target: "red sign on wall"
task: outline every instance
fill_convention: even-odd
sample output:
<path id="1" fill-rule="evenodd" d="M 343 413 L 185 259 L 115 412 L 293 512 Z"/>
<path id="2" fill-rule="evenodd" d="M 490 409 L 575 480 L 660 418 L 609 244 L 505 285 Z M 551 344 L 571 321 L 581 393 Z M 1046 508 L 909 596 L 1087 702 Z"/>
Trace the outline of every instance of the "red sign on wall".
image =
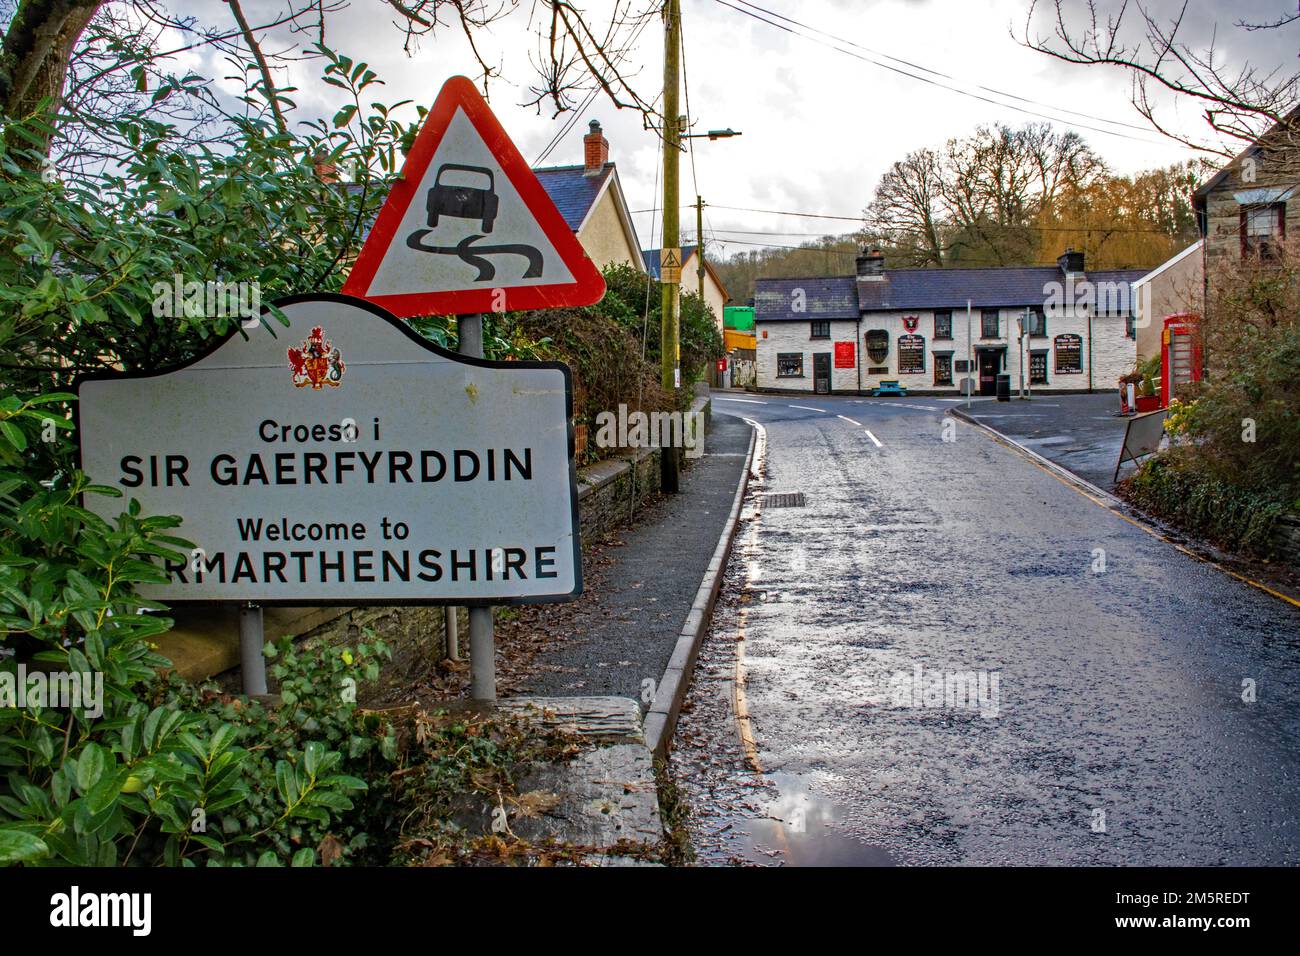
<path id="1" fill-rule="evenodd" d="M 852 342 L 837 342 L 834 346 L 834 364 L 835 368 L 843 368 L 850 369 L 855 367 L 855 344 Z"/>

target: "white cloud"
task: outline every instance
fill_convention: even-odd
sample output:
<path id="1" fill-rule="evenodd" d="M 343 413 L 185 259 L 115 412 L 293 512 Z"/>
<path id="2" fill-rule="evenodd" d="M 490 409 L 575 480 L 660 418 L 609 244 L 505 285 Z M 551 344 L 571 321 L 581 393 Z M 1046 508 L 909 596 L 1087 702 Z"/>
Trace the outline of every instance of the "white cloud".
<path id="1" fill-rule="evenodd" d="M 710 204 L 857 215 L 869 200 L 880 173 L 908 151 L 968 133 L 981 122 L 1019 124 L 1036 118 L 929 85 L 779 30 L 712 0 L 683 0 L 683 15 L 690 100 L 697 131 L 729 126 L 745 134 L 737 139 L 695 142 L 699 190 Z M 983 0 L 972 2 L 881 0 L 868 4 L 846 0 L 755 0 L 758 5 L 826 31 L 839 39 L 951 75 L 941 81 L 970 90 L 981 85 L 1060 107 L 1141 126 L 1143 122 L 1129 103 L 1130 78 L 1118 69 L 1067 65 L 1023 47 L 1014 37 L 1023 32 L 1028 0 Z M 443 27 L 408 56 L 391 12 L 378 0 L 352 0 L 350 7 L 330 20 L 327 40 L 352 57 L 367 60 L 387 83 L 379 97 L 430 104 L 445 77 L 458 73 L 475 76 L 476 64 L 457 26 Z M 503 73 L 488 87 L 491 104 L 527 159 L 532 160 L 569 118 L 523 107 L 534 79 L 529 54 L 537 48 L 528 20 L 530 3 L 525 3 L 481 37 L 480 49 Z M 601 120 L 634 210 L 659 205 L 654 195 L 659 162 L 657 139 L 632 110 L 617 110 L 601 95 L 546 160 L 553 165 L 581 162 L 581 139 L 591 118 Z M 1230 53 L 1283 63 L 1288 56 L 1273 31 L 1249 45 L 1231 24 L 1242 18 L 1266 19 L 1276 12 L 1270 0 L 1245 0 L 1231 4 L 1192 3 L 1188 35 L 1199 42 L 1216 26 Z M 1124 129 L 1129 138 L 1079 130 L 1117 171 L 1129 172 L 1186 158 L 1191 153 L 1150 131 Z M 713 208 L 707 217 L 711 228 L 783 232 L 843 231 L 852 224 L 769 216 Z M 637 87 L 649 99 L 656 97 L 662 72 L 662 30 L 656 20 L 640 36 Z M 333 90 L 313 81 L 312 65 L 293 70 L 303 111 L 326 113 L 337 107 Z M 1192 104 L 1182 104 L 1175 115 L 1183 130 L 1200 133 L 1200 118 Z M 682 157 L 682 201 L 693 201 L 695 189 L 689 157 Z M 636 216 L 643 244 L 651 245 L 651 214 Z M 249 13 L 272 14 L 278 5 L 245 1 Z M 204 2 L 203 16 L 220 17 L 217 4 Z M 796 244 L 798 237 L 754 238 L 760 241 Z M 683 232 L 693 232 L 694 216 L 683 214 Z M 597 0 L 592 6 L 608 9 L 612 0 Z M 1153 0 L 1161 11 L 1173 0 Z"/>

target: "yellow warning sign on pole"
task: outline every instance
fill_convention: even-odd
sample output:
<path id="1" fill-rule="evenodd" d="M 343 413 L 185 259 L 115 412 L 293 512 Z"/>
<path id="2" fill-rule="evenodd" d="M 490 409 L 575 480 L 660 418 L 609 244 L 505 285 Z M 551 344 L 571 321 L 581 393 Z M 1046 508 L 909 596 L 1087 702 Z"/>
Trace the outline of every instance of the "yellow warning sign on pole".
<path id="1" fill-rule="evenodd" d="M 675 284 L 681 284 L 681 251 L 679 246 L 675 248 L 664 248 L 660 250 L 661 282 Z"/>

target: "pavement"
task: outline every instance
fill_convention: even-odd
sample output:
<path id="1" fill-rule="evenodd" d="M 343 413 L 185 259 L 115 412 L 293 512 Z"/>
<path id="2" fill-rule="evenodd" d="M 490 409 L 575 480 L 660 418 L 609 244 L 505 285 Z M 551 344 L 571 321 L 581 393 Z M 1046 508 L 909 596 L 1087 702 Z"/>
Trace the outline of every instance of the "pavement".
<path id="1" fill-rule="evenodd" d="M 525 606 L 503 617 L 497 624 L 499 690 L 505 707 L 578 732 L 585 742 L 567 762 L 533 768 L 519 786 L 548 809 L 539 814 L 515 813 L 509 824 L 516 835 L 535 842 L 549 840 L 603 851 L 588 861 L 601 865 L 636 865 L 641 858 L 625 853 L 626 841 L 664 848 L 652 749 L 662 737 L 664 714 L 646 716 L 677 647 L 731 514 L 748 455 L 752 429 L 739 418 L 714 414 L 703 444 L 703 455 L 688 462 L 678 495 L 655 497 L 639 510 L 632 524 L 598 541 L 584 542 L 584 594 L 575 602 Z"/>
<path id="2" fill-rule="evenodd" d="M 1058 464 L 1104 490 L 1113 489 L 1115 469 L 1129 418 L 1119 416 L 1118 394 L 1108 393 L 1069 395 L 1045 395 L 1025 400 L 1013 398 L 1009 403 L 986 399 L 973 401 L 968 415 L 1038 454 Z M 1132 472 L 1132 466 L 1126 466 L 1120 477 Z M 953 405 L 965 412 L 965 403 Z"/>
<path id="3" fill-rule="evenodd" d="M 519 618 L 498 627 L 505 643 L 515 629 L 545 633 L 549 641 L 511 690 L 522 694 L 550 697 L 621 695 L 648 703 L 667 666 L 731 510 L 749 446 L 751 428 L 736 417 L 715 413 L 705 440 L 703 456 L 691 461 L 684 474 L 678 496 L 659 496 L 638 513 L 635 523 L 603 542 L 591 542 L 584 556 L 585 594 L 576 602 L 523 608 Z"/>
<path id="4" fill-rule="evenodd" d="M 678 724 L 670 765 L 691 809 L 691 837 L 702 863 L 940 865 L 1282 865 L 1300 862 L 1300 650 L 1300 609 L 1237 580 L 1096 502 L 976 427 L 944 414 L 953 403 L 923 396 L 910 401 L 715 395 L 715 420 L 739 414 L 763 424 L 765 455 L 751 484 L 725 586 Z M 764 497 L 802 492 L 804 503 Z M 988 414 L 1025 413 L 984 404 Z"/>

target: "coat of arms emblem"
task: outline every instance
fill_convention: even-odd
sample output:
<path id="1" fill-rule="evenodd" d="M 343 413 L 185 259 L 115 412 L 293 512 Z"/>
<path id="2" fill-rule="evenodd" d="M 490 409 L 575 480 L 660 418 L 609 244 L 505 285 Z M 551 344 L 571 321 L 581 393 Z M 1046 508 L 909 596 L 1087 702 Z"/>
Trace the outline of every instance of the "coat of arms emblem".
<path id="1" fill-rule="evenodd" d="M 346 368 L 339 349 L 333 346 L 332 342 L 324 338 L 322 327 L 313 327 L 308 338 L 303 340 L 301 349 L 289 347 L 287 353 L 295 387 L 310 387 L 316 391 L 327 385 L 337 388 L 341 383 L 341 379 Z"/>
<path id="2" fill-rule="evenodd" d="M 903 324 L 907 332 L 912 333 L 916 331 L 919 323 L 919 317 L 915 316 L 908 316 L 903 318 Z"/>

